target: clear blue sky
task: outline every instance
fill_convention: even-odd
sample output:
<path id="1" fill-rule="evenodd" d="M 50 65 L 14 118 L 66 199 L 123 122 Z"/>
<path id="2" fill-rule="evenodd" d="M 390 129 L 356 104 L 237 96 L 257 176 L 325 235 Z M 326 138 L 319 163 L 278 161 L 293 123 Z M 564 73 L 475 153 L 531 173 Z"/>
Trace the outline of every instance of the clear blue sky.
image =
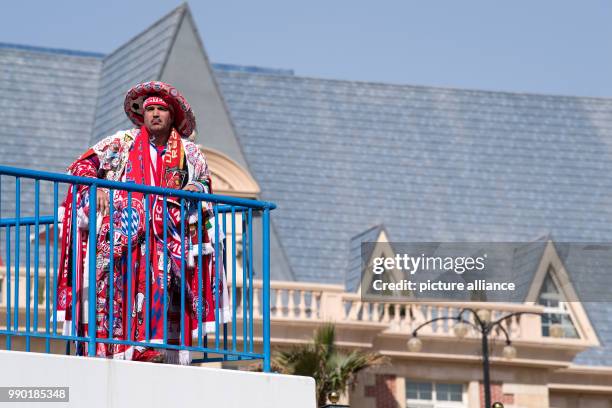
<path id="1" fill-rule="evenodd" d="M 211 61 L 294 69 L 297 75 L 340 79 L 523 92 L 612 97 L 612 2 L 608 0 L 426 0 L 369 1 L 329 0 L 289 1 L 284 0 L 193 1 L 190 5 Z M 181 3 L 177 0 L 81 1 L 49 1 L 14 0 L 4 3 L 0 12 L 0 42 L 5 42 L 109 53 Z"/>

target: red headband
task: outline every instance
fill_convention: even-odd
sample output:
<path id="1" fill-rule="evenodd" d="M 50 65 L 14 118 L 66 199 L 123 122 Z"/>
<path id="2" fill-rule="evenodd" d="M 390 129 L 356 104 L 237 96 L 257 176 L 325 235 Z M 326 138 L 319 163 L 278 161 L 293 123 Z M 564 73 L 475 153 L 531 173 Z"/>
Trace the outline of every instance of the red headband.
<path id="1" fill-rule="evenodd" d="M 162 106 L 166 108 L 169 108 L 169 104 L 162 98 L 157 96 L 151 96 L 146 99 L 143 104 L 143 109 L 145 109 L 149 106 L 154 105 L 158 105 Z"/>

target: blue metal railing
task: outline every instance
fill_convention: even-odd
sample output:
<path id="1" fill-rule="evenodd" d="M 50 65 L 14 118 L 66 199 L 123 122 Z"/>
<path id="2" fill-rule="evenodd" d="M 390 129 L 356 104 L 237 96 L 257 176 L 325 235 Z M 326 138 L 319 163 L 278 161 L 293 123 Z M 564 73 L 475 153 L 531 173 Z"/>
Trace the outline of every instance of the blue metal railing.
<path id="1" fill-rule="evenodd" d="M 0 166 L 0 187 L 14 180 L 14 195 L 0 197 L 0 209 L 5 209 L 14 197 L 14 216 L 0 219 L 0 228 L 5 230 L 0 238 L 5 240 L 5 278 L 4 308 L 4 326 L 0 318 L 0 338 L 4 336 L 6 348 L 11 350 L 13 337 L 25 338 L 25 350 L 30 351 L 33 338 L 44 342 L 45 352 L 50 352 L 52 342 L 63 340 L 85 347 L 89 356 L 95 356 L 98 344 L 113 344 L 171 350 L 186 350 L 203 354 L 196 362 L 263 359 L 263 371 L 270 372 L 270 211 L 276 207 L 273 203 L 105 180 Z M 111 302 L 107 337 L 97 337 L 96 318 L 96 284 L 90 284 L 77 295 L 78 281 L 86 278 L 75 273 L 77 263 L 77 227 L 72 228 L 72 257 L 71 267 L 72 291 L 70 296 L 73 316 L 79 309 L 87 318 L 87 332 L 79 332 L 75 326 L 77 318 L 72 318 L 69 333 L 58 334 L 58 304 L 57 293 L 60 245 L 59 226 L 60 186 L 89 186 L 88 239 L 91 244 L 97 242 L 97 188 L 108 189 L 110 205 L 108 279 L 109 283 L 105 289 Z M 114 319 L 118 318 L 112 305 L 116 289 L 114 274 L 116 261 L 127 264 L 127 291 L 123 298 L 129 298 L 132 291 L 132 233 L 132 193 L 143 194 L 145 205 L 145 231 L 139 242 L 145 242 L 146 284 L 144 303 L 146 340 L 135 340 L 131 321 L 127 325 L 127 336 L 113 337 Z M 151 342 L 151 295 L 150 200 L 163 200 L 163 281 L 163 341 Z M 168 342 L 169 321 L 168 310 L 169 271 L 168 262 L 168 228 L 180 228 L 180 282 L 171 288 L 180 292 L 180 343 L 175 345 Z M 203 205 L 211 202 L 214 224 L 214 317 L 214 331 L 203 330 L 204 296 L 204 263 L 206 259 L 202 234 L 205 223 Z M 187 220 L 186 207 L 196 205 L 197 235 L 195 269 L 197 276 L 197 305 L 186 305 L 186 240 Z M 114 196 L 119 190 L 127 193 L 127 253 L 115 258 Z M 261 263 L 262 281 L 261 320 L 254 318 L 254 285 L 253 222 L 257 214 L 261 214 Z M 219 282 L 225 281 L 221 273 L 231 274 L 231 287 L 228 292 L 231 308 L 229 319 L 221 319 Z M 196 309 L 197 331 L 192 342 L 185 338 L 185 308 Z M 88 265 L 84 265 L 83 272 L 91 283 L 96 282 L 96 245 L 88 245 Z M 40 215 L 41 187 L 43 183 L 51 184 L 50 192 L 41 197 L 49 201 L 52 194 L 52 215 Z M 180 202 L 180 225 L 173 225 L 168 218 L 169 197 Z M 22 199 L 22 183 L 25 179 L 33 183 L 33 210 Z M 255 329 L 263 334 L 262 352 L 256 352 L 254 348 Z M 135 299 L 124 299 L 128 317 L 133 316 L 131 307 L 136 307 Z M 25 306 L 20 306 L 20 281 L 25 278 Z M 238 265 L 242 268 L 242 289 L 237 291 Z M 88 299 L 86 311 L 77 301 L 80 295 Z M 242 259 L 239 263 L 237 251 L 238 240 L 242 242 Z M 77 211 L 71 211 L 72 226 L 76 226 Z M 72 208 L 77 209 L 77 194 L 72 194 Z M 209 335 L 214 335 L 214 344 L 209 344 Z M 21 216 L 26 212 L 34 212 L 33 216 Z M 25 271 L 20 267 L 25 256 Z M 241 229 L 236 228 L 239 216 Z M 228 223 L 232 227 L 228 236 Z M 241 338 L 242 348 L 237 345 Z"/>

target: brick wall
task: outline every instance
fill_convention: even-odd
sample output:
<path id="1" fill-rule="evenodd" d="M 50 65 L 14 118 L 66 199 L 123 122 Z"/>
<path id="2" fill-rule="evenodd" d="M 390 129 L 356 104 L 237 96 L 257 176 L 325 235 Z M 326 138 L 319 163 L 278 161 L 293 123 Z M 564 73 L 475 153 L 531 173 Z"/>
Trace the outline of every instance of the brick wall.
<path id="1" fill-rule="evenodd" d="M 505 405 L 507 404 L 509 405 L 514 403 L 514 394 L 504 394 L 502 390 L 502 383 L 491 383 L 491 403 L 497 402 L 501 402 Z M 484 387 L 482 381 L 479 385 L 480 407 L 483 408 L 485 407 L 484 394 Z"/>
<path id="2" fill-rule="evenodd" d="M 375 398 L 375 408 L 399 408 L 396 398 L 396 376 L 385 374 L 386 375 L 377 374 L 375 377 L 375 385 L 365 386 L 365 396 Z"/>

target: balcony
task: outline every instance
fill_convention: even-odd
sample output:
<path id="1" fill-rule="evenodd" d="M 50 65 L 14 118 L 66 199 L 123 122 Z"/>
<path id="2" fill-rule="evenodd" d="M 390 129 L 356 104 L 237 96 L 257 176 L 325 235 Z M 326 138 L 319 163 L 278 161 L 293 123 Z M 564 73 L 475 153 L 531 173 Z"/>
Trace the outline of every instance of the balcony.
<path id="1" fill-rule="evenodd" d="M 507 319 L 491 336 L 493 348 L 491 361 L 496 364 L 509 365 L 521 365 L 554 369 L 570 366 L 574 357 L 580 352 L 598 345 L 597 340 L 583 334 L 577 338 L 551 337 L 542 335 L 542 323 L 540 314 L 544 309 L 540 305 L 494 302 L 471 302 L 467 303 L 434 301 L 370 302 L 362 299 L 359 293 L 347 293 L 343 286 L 300 282 L 271 281 L 270 286 L 271 343 L 278 347 L 289 346 L 310 341 L 314 328 L 324 322 L 334 322 L 337 330 L 338 346 L 349 348 L 372 349 L 392 358 L 414 360 L 465 363 L 480 361 L 480 334 L 471 328 L 461 340 L 455 336 L 452 321 L 429 325 L 419 330 L 419 338 L 423 339 L 424 347 L 420 352 L 410 352 L 406 344 L 415 328 L 428 320 L 444 316 L 455 316 L 462 308 L 469 307 L 476 310 L 485 309 L 490 311 L 492 321 L 513 313 L 527 313 Z M 257 321 L 262 318 L 262 308 L 258 303 L 264 283 L 255 279 L 252 286 L 254 291 L 254 311 L 253 318 Z M 501 329 L 506 330 L 518 352 L 517 357 L 511 360 L 504 358 L 501 353 L 506 341 Z M 238 320 L 242 320 L 241 300 L 237 298 Z M 255 343 L 261 341 L 261 335 L 256 330 Z M 242 282 L 238 280 L 236 287 L 241 291 Z M 585 333 L 578 321 L 578 332 Z"/>
<path id="2" fill-rule="evenodd" d="M 191 192 L 0 166 L 0 181 L 5 187 L 1 202 L 4 217 L 0 220 L 0 237 L 5 265 L 0 268 L 0 347 L 8 350 L 39 351 L 83 355 L 100 355 L 100 349 L 109 346 L 111 350 L 150 347 L 176 353 L 189 352 L 191 363 L 227 361 L 262 360 L 264 371 L 270 371 L 270 320 L 269 237 L 270 211 L 276 207 L 272 203 L 208 194 Z M 96 208 L 96 195 L 100 188 L 108 189 L 111 205 L 109 217 L 104 219 Z M 163 243 L 157 247 L 159 270 L 153 262 L 142 262 L 140 270 L 132 258 L 153 259 L 153 235 Z M 66 265 L 67 287 L 71 289 L 58 298 L 58 287 L 62 285 L 62 259 Z M 122 295 L 128 299 L 120 304 L 123 309 L 118 311 L 113 300 Z M 72 244 L 64 249 L 68 255 L 62 258 L 62 239 Z M 63 201 L 64 192 L 71 188 L 72 200 Z M 113 335 L 101 335 L 99 330 L 111 327 Z M 255 288 L 254 276 L 256 268 L 262 274 Z M 117 334 L 118 320 L 129 321 Z M 107 245 L 108 256 L 101 255 L 101 246 Z M 61 236 L 63 231 L 70 231 L 70 241 Z M 108 314 L 108 303 L 113 303 L 113 312 Z M 123 197 L 123 205 L 117 204 L 117 197 Z M 254 254 L 253 247 L 261 248 L 261 253 Z M 241 280 L 241 286 L 227 284 Z M 254 225 L 261 235 L 253 235 Z M 108 271 L 113 271 L 113 279 L 108 279 Z M 259 333 L 256 349 L 254 334 Z M 137 223 L 143 218 L 152 222 Z M 138 282 L 138 273 L 145 277 Z M 75 318 L 64 320 L 71 313 Z M 7 196 L 7 184 L 12 192 Z M 155 323 L 159 329 L 155 338 Z M 106 298 L 106 309 L 101 302 Z"/>

